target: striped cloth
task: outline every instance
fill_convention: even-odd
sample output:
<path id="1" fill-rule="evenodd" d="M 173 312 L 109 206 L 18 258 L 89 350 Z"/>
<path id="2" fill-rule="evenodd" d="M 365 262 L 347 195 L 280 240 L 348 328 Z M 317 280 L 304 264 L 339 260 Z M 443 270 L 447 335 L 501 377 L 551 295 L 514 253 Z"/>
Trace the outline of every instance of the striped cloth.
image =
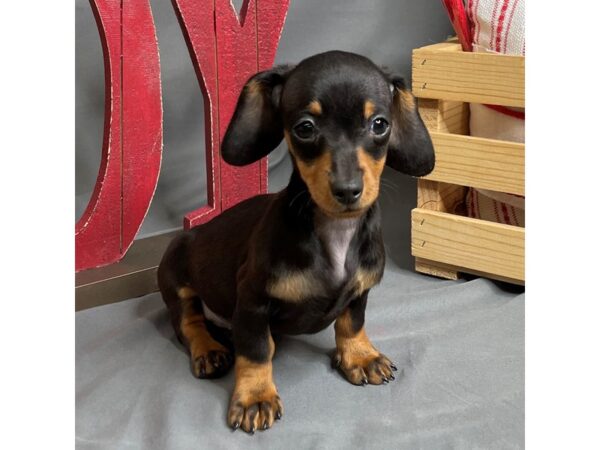
<path id="1" fill-rule="evenodd" d="M 500 53 L 518 55 L 525 55 L 525 0 L 468 0 L 467 12 L 472 26 L 472 36 L 474 48 L 478 51 L 489 51 Z"/>
<path id="2" fill-rule="evenodd" d="M 525 0 L 467 0 L 467 12 L 471 25 L 473 51 L 481 52 L 525 55 Z M 470 104 L 470 134 L 474 136 L 518 142 L 524 142 L 524 120 L 525 114 L 524 109 Z M 467 212 L 470 217 L 478 218 L 512 225 L 525 226 L 524 197 L 480 189 L 470 188 L 467 199 Z"/>

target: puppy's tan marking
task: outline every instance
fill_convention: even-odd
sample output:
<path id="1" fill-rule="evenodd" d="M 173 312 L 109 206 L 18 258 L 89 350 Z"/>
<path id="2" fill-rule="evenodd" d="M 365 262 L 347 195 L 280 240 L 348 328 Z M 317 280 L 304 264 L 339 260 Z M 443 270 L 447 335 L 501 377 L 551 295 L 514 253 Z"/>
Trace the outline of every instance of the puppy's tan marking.
<path id="1" fill-rule="evenodd" d="M 365 151 L 363 147 L 358 147 L 357 152 L 359 166 L 363 172 L 363 193 L 360 200 L 360 204 L 361 208 L 365 208 L 371 205 L 377 198 L 379 193 L 380 177 L 385 165 L 386 158 L 385 156 L 378 160 L 374 158 Z"/>
<path id="2" fill-rule="evenodd" d="M 365 119 L 368 119 L 374 114 L 375 110 L 375 104 L 370 100 L 366 100 L 364 104 L 363 113 Z"/>
<path id="3" fill-rule="evenodd" d="M 240 425 L 244 431 L 250 432 L 271 427 L 275 419 L 281 417 L 283 409 L 272 375 L 272 357 L 275 349 L 273 340 L 269 334 L 269 356 L 267 361 L 263 363 L 256 363 L 243 356 L 237 356 L 235 362 L 235 385 L 229 408 L 228 417 L 228 424 L 236 429 Z"/>
<path id="4" fill-rule="evenodd" d="M 177 290 L 177 294 L 181 301 L 181 315 L 180 328 L 181 334 L 190 354 L 193 374 L 197 377 L 212 376 L 219 368 L 216 364 L 225 364 L 226 356 L 230 351 L 211 337 L 206 327 L 205 318 L 203 314 L 198 312 L 194 304 L 195 291 L 188 287 L 182 287 Z"/>
<path id="5" fill-rule="evenodd" d="M 377 284 L 378 284 L 381 279 L 382 273 L 375 271 L 368 271 L 364 269 L 359 268 L 356 273 L 354 278 L 355 288 L 355 295 L 360 295 L 366 290 L 370 289 Z"/>
<path id="6" fill-rule="evenodd" d="M 245 90 L 246 95 L 245 97 L 247 113 L 251 115 L 254 114 L 260 114 L 260 112 L 263 108 L 264 98 L 262 93 L 263 87 L 259 81 L 255 80 L 250 80 L 245 87 L 244 92 Z"/>
<path id="7" fill-rule="evenodd" d="M 374 348 L 367 336 L 363 327 L 357 332 L 353 330 L 351 315 L 347 309 L 335 322 L 335 338 L 337 351 L 340 356 L 341 366 L 349 369 L 357 366 L 364 367 L 372 360 L 379 356 L 379 352 Z"/>
<path id="8" fill-rule="evenodd" d="M 407 90 L 399 90 L 402 104 L 402 106 L 408 108 L 406 109 L 414 110 L 416 106 L 416 104 L 414 96 Z"/>
<path id="9" fill-rule="evenodd" d="M 335 214 L 340 208 L 332 195 L 329 183 L 329 176 L 331 172 L 332 159 L 330 150 L 325 151 L 315 159 L 307 162 L 298 157 L 295 151 L 288 132 L 286 130 L 284 134 L 289 149 L 295 162 L 301 177 L 306 184 L 308 188 L 312 198 L 325 213 Z"/>
<path id="10" fill-rule="evenodd" d="M 347 308 L 338 318 L 335 323 L 336 355 L 336 363 L 349 381 L 354 384 L 361 385 L 367 382 L 371 384 L 380 384 L 394 378 L 392 371 L 392 364 L 390 360 L 374 348 L 366 334 L 363 326 L 357 331 L 354 330 L 350 312 Z"/>
<path id="11" fill-rule="evenodd" d="M 312 273 L 307 271 L 296 271 L 298 272 L 286 273 L 268 282 L 266 289 L 268 294 L 272 297 L 291 302 L 298 302 L 315 296 L 322 292 L 321 285 L 319 281 L 315 279 Z"/>
<path id="12" fill-rule="evenodd" d="M 177 294 L 180 299 L 189 299 L 195 296 L 196 296 L 196 292 L 194 290 L 189 287 L 182 287 L 177 290 Z"/>
<path id="13" fill-rule="evenodd" d="M 262 91 L 262 85 L 256 80 L 251 80 L 247 83 L 246 88 L 248 92 L 251 96 L 260 96 L 260 95 Z"/>
<path id="14" fill-rule="evenodd" d="M 314 115 L 318 115 L 317 116 L 322 114 L 322 107 L 321 103 L 317 100 L 314 100 L 309 103 L 308 108 L 309 112 Z"/>

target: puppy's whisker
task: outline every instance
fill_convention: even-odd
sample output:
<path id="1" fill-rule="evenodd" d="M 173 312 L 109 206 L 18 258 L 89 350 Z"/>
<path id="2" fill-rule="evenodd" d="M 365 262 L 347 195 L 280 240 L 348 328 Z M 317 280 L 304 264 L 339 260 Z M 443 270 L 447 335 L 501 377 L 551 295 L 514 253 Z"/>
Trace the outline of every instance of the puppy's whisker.
<path id="1" fill-rule="evenodd" d="M 388 201 L 392 202 L 394 201 L 394 197 L 388 192 L 384 190 L 381 190 L 381 195 L 385 196 L 388 200 Z"/>
<path id="2" fill-rule="evenodd" d="M 381 194 L 386 195 L 388 199 L 393 200 L 401 193 L 397 190 L 395 190 L 389 186 L 383 185 L 381 188 Z"/>
<path id="3" fill-rule="evenodd" d="M 393 186 L 387 184 L 383 184 L 381 185 L 382 189 L 386 189 L 390 190 L 399 194 L 400 192 L 401 191 Z"/>
<path id="4" fill-rule="evenodd" d="M 400 192 L 399 186 L 391 184 L 387 181 L 382 179 L 381 181 L 381 185 L 382 187 L 386 187 L 390 189 L 399 194 Z"/>

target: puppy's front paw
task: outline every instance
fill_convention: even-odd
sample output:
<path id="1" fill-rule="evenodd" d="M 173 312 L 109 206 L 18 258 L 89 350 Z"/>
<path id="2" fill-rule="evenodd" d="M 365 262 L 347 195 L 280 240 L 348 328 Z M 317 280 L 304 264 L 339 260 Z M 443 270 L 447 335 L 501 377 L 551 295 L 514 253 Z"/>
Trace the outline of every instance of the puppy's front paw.
<path id="1" fill-rule="evenodd" d="M 267 383 L 265 386 L 253 388 L 241 387 L 236 387 L 231 399 L 228 415 L 228 424 L 235 430 L 240 427 L 245 431 L 251 434 L 256 430 L 266 430 L 272 426 L 274 420 L 278 420 L 282 417 L 283 411 L 281 400 L 273 383 Z"/>
<path id="2" fill-rule="evenodd" d="M 375 348 L 367 349 L 353 348 L 355 349 L 338 350 L 333 359 L 333 365 L 341 371 L 349 382 L 356 385 L 374 384 L 377 385 L 388 382 L 395 379 L 393 372 L 397 370 L 396 366 L 384 355 L 378 352 Z"/>

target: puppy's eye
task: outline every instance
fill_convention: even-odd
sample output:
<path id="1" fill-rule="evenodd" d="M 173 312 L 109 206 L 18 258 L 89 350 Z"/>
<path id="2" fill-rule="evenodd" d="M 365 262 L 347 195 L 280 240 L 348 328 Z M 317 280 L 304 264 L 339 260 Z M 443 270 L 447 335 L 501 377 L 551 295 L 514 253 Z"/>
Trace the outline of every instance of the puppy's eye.
<path id="1" fill-rule="evenodd" d="M 316 130 L 314 125 L 310 120 L 306 120 L 301 122 L 297 125 L 293 129 L 296 136 L 303 140 L 308 140 L 314 137 Z"/>
<path id="2" fill-rule="evenodd" d="M 389 128 L 389 124 L 385 119 L 381 117 L 377 117 L 372 121 L 371 126 L 371 130 L 375 135 L 380 136 L 384 135 L 388 130 Z"/>

